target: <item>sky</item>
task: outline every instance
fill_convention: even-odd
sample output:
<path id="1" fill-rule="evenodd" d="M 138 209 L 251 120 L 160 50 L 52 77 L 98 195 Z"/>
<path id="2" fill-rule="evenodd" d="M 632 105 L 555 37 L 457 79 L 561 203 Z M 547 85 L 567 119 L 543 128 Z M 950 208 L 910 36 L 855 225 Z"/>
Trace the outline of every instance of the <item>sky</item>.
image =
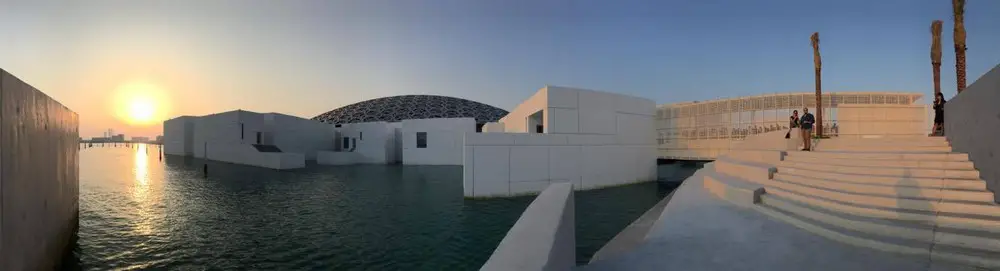
<path id="1" fill-rule="evenodd" d="M 811 33 L 820 32 L 824 91 L 902 91 L 929 94 L 933 91 L 929 49 L 931 20 L 944 20 L 942 88 L 948 98 L 956 92 L 950 0 L 765 0 L 553 1 L 537 0 L 484 1 L 449 0 L 365 1 L 176 0 L 172 1 L 5 1 L 0 1 L 0 67 L 79 113 L 81 137 L 99 136 L 109 127 L 128 136 L 154 136 L 162 133 L 161 124 L 133 125 L 116 116 L 116 91 L 135 81 L 154 86 L 165 94 L 159 98 L 168 107 L 162 116 L 201 115 L 237 109 L 288 114 L 308 118 L 339 107 L 372 98 L 406 94 L 433 94 L 466 98 L 509 110 L 545 85 L 578 87 L 646 97 L 660 104 L 781 92 L 814 91 Z M 971 0 L 966 4 L 967 56 L 969 85 L 1000 62 L 1000 4 L 998 0 Z"/>

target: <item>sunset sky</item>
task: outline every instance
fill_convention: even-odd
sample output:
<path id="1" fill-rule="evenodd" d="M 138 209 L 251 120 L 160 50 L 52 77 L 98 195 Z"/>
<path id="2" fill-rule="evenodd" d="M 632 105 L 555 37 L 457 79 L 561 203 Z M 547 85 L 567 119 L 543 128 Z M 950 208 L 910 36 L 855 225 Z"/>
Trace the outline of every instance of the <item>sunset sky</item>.
<path id="1" fill-rule="evenodd" d="M 161 119 L 182 115 L 198 115 L 238 109 L 262 112 L 279 112 L 308 118 L 341 106 L 372 98 L 404 94 L 436 94 L 470 99 L 509 109 L 546 84 L 590 88 L 647 97 L 662 103 L 791 91 L 813 91 L 813 73 L 809 34 L 820 31 L 824 67 L 823 82 L 825 91 L 908 91 L 932 93 L 929 51 L 931 20 L 944 20 L 942 86 L 947 97 L 955 93 L 951 11 L 950 0 L 732 1 L 721 0 L 683 1 L 468 1 L 462 0 L 414 1 L 29 1 L 0 3 L 0 66 L 79 113 L 82 137 L 100 136 L 108 127 L 132 137 L 161 135 Z M 967 2 L 968 64 L 969 84 L 1000 61 L 1000 0 L 972 0 Z"/>

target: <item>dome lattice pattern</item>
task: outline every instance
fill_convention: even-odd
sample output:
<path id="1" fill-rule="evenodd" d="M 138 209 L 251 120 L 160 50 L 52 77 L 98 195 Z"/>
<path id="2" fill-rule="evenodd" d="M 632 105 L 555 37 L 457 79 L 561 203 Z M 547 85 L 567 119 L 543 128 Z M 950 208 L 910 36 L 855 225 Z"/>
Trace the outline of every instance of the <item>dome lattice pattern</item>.
<path id="1" fill-rule="evenodd" d="M 340 124 L 383 121 L 390 122 L 396 122 L 407 119 L 456 118 L 473 117 L 477 123 L 495 122 L 509 113 L 505 110 L 477 102 L 453 97 L 430 95 L 402 95 L 368 100 L 352 104 L 319 115 L 311 119 L 333 124 Z"/>

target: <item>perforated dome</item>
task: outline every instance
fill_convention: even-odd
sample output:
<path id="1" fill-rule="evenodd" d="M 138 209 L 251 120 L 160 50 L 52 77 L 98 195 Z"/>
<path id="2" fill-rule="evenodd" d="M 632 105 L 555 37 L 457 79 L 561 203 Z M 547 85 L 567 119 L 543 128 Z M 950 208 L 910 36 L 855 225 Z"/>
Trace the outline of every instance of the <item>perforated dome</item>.
<path id="1" fill-rule="evenodd" d="M 319 115 L 312 119 L 333 124 L 340 124 L 383 121 L 390 122 L 396 122 L 408 119 L 448 118 L 464 118 L 468 117 L 475 118 L 477 123 L 495 122 L 509 113 L 505 110 L 478 102 L 453 97 L 430 95 L 402 95 L 372 99 L 348 105 Z"/>

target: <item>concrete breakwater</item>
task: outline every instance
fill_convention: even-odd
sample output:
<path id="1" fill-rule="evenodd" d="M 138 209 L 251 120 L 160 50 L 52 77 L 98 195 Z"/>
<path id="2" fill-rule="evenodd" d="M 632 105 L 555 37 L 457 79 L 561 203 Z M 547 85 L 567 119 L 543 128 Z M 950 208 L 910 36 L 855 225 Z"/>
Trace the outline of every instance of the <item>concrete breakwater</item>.
<path id="1" fill-rule="evenodd" d="M 59 268 L 60 260 L 72 243 L 72 238 L 78 227 L 79 166 L 78 161 L 78 118 L 77 114 L 45 94 L 7 72 L 0 69 L 0 270 L 49 270 Z"/>

